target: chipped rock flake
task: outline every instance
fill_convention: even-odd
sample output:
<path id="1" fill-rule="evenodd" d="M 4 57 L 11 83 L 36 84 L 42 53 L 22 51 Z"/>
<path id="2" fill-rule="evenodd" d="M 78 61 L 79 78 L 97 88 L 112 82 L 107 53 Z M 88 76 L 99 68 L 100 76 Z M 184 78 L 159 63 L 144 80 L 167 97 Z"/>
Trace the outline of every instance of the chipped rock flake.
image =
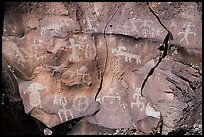
<path id="1" fill-rule="evenodd" d="M 150 116 L 160 119 L 160 112 L 159 111 L 155 111 L 150 105 L 148 102 L 145 108 L 145 112 L 147 116 Z"/>

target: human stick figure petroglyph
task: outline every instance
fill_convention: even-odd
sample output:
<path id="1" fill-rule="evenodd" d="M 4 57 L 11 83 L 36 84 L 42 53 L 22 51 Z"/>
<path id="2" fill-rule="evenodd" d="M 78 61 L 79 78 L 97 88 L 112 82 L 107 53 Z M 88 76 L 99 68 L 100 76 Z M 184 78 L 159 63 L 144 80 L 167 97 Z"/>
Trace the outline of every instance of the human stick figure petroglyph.
<path id="1" fill-rule="evenodd" d="M 30 92 L 29 96 L 29 100 L 30 104 L 32 107 L 37 107 L 38 105 L 41 109 L 41 97 L 39 91 L 45 89 L 46 89 L 46 87 L 36 82 L 35 82 L 31 84 L 30 84 L 28 88 L 27 87 L 27 92 Z M 24 93 L 25 95 L 25 92 Z"/>
<path id="2" fill-rule="evenodd" d="M 133 88 L 135 89 L 135 93 L 134 91 L 133 97 L 135 100 L 136 101 L 131 103 L 131 107 L 133 107 L 135 104 L 138 108 L 139 107 L 141 106 L 141 110 L 144 110 L 145 106 L 143 102 L 141 102 L 142 98 L 140 92 L 141 92 L 141 88 L 137 88 L 136 89 L 135 84 L 133 84 Z"/>
<path id="3" fill-rule="evenodd" d="M 144 36 L 145 37 L 149 36 L 150 37 L 154 37 L 155 35 L 157 36 L 161 35 L 160 34 L 163 30 L 160 28 L 151 28 L 150 23 L 152 24 L 154 22 L 151 20 L 143 19 L 145 20 L 140 19 L 136 19 L 135 23 L 136 22 L 141 22 L 142 24 L 140 26 L 142 33 Z M 149 29 L 153 30 L 151 31 L 147 29 Z"/>
<path id="4" fill-rule="evenodd" d="M 68 104 L 67 103 L 66 97 L 61 96 L 57 97 L 56 95 L 54 96 L 53 105 L 57 105 L 62 106 L 62 109 L 58 110 L 58 113 L 57 113 L 60 119 L 60 120 L 62 124 L 64 122 L 63 118 L 64 116 L 65 121 L 68 121 L 69 117 L 71 119 L 73 119 L 73 115 L 70 109 L 69 110 L 64 107 Z"/>
<path id="5" fill-rule="evenodd" d="M 67 47 L 72 49 L 72 53 L 71 58 L 70 60 L 73 61 L 80 61 L 79 55 L 77 51 L 77 47 L 78 48 L 83 50 L 85 46 L 84 45 L 76 44 L 75 43 L 74 39 L 70 38 L 69 40 L 71 44 L 71 45 Z"/>
<path id="6" fill-rule="evenodd" d="M 184 23 L 183 28 L 185 28 L 185 30 L 178 33 L 178 35 L 184 34 L 183 35 L 185 36 L 180 40 L 179 44 L 180 43 L 184 40 L 188 43 L 186 44 L 189 44 L 188 39 L 187 39 L 190 34 L 194 34 L 192 35 L 196 36 L 196 33 L 195 32 L 191 32 L 191 27 L 195 27 L 195 25 L 191 25 L 191 22 L 185 24 Z"/>
<path id="7" fill-rule="evenodd" d="M 140 55 L 139 57 L 138 55 L 131 53 L 125 51 L 127 50 L 126 47 L 122 46 L 117 47 L 119 48 L 114 48 L 112 49 L 112 53 L 114 53 L 118 56 L 124 56 L 125 57 L 125 61 L 128 62 L 129 61 L 130 63 L 132 59 L 135 59 L 137 64 L 140 63 L 141 63 Z"/>

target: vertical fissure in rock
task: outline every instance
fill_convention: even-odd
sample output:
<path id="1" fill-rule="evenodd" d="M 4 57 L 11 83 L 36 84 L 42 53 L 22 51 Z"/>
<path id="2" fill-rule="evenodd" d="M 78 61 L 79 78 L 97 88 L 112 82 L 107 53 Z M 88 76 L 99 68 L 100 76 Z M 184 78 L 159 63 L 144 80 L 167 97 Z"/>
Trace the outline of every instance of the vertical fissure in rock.
<path id="1" fill-rule="evenodd" d="M 115 15 L 119 9 L 119 5 L 116 10 L 112 16 L 107 22 L 104 29 L 104 34 L 103 32 L 104 36 L 105 43 L 106 49 L 106 55 L 104 64 L 103 71 L 100 76 L 101 76 L 100 79 L 100 86 L 95 96 L 95 101 L 97 97 L 102 88 L 104 75 L 105 73 L 106 68 L 107 64 L 108 56 L 108 46 L 106 38 L 106 29 L 108 24 Z"/>
<path id="2" fill-rule="evenodd" d="M 162 53 L 162 54 L 159 59 L 158 63 L 150 70 L 148 74 L 144 80 L 142 84 L 141 90 L 141 94 L 143 97 L 143 93 L 142 92 L 145 85 L 148 79 L 153 73 L 155 69 L 159 64 L 162 60 L 167 54 L 168 49 L 169 45 L 169 41 L 170 39 L 173 40 L 173 36 L 171 32 L 166 28 L 160 20 L 158 16 L 156 14 L 151 8 L 149 4 L 149 2 L 147 2 L 147 5 L 150 10 L 151 14 L 152 12 L 154 16 L 155 16 L 158 21 L 167 32 L 168 32 L 164 40 L 162 45 L 158 48 Z"/>
<path id="3" fill-rule="evenodd" d="M 173 40 L 173 36 L 172 34 L 164 25 L 160 20 L 158 16 L 156 14 L 151 8 L 149 4 L 149 2 L 147 2 L 147 5 L 150 10 L 151 14 L 152 12 L 153 14 L 156 18 L 158 21 L 167 32 L 168 32 L 163 42 L 163 43 L 157 50 L 159 49 L 161 52 L 161 57 L 160 55 L 159 60 L 156 65 L 152 68 L 151 69 L 144 80 L 142 84 L 141 91 L 141 96 L 143 96 L 143 93 L 142 92 L 145 85 L 148 79 L 153 73 L 155 69 L 160 63 L 162 60 L 162 59 L 166 57 L 169 45 L 169 40 Z M 162 134 L 163 124 L 163 119 L 161 114 L 160 116 L 160 123 L 159 121 L 160 134 Z"/>

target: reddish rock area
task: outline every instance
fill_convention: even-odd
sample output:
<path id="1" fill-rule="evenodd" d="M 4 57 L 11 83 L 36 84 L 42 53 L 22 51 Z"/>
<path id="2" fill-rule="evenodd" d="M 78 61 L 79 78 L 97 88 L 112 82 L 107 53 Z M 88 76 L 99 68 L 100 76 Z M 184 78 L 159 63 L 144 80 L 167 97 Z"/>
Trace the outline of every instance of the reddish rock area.
<path id="1" fill-rule="evenodd" d="M 78 2 L 20 2 L 18 3 L 3 3 L 5 13 L 3 30 L 2 43 L 3 74 L 5 79 L 9 80 L 8 88 L 3 92 L 12 100 L 17 101 L 22 100 L 25 112 L 43 123 L 47 126 L 44 134 L 51 134 L 50 129 L 68 121 L 81 117 L 85 117 L 78 124 L 69 134 L 104 134 L 105 131 L 112 133 L 117 129 L 125 128 L 134 129 L 140 134 L 149 134 L 153 132 L 166 135 L 171 133 L 176 130 L 184 129 L 186 126 L 191 127 L 195 124 L 202 124 L 202 46 L 201 13 L 200 3 L 192 2 L 152 2 L 148 3 L 144 2 L 92 2 L 88 3 Z M 165 44 L 164 40 L 169 31 L 172 35 L 174 39 L 169 39 Z M 160 60 L 165 51 L 168 54 Z"/>

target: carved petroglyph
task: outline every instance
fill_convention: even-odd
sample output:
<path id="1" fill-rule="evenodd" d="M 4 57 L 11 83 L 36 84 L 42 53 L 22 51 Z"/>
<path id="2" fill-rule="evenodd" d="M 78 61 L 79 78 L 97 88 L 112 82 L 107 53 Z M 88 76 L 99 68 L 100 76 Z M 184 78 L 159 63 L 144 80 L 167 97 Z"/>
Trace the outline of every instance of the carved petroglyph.
<path id="1" fill-rule="evenodd" d="M 114 121 L 115 124 L 117 124 L 121 123 L 122 119 L 121 121 L 121 116 L 119 114 L 115 113 L 112 113 L 114 114 L 109 114 L 110 119 L 113 121 Z"/>
<path id="2" fill-rule="evenodd" d="M 54 96 L 53 105 L 57 105 L 62 106 L 62 109 L 58 110 L 58 113 L 57 113 L 60 119 L 61 123 L 65 122 L 63 121 L 68 121 L 69 119 L 73 119 L 73 115 L 71 110 L 70 109 L 66 109 L 65 106 L 67 105 L 67 101 L 66 97 L 62 96 L 55 96 L 57 95 Z"/>
<path id="3" fill-rule="evenodd" d="M 76 44 L 75 43 L 74 39 L 70 38 L 69 40 L 71 44 L 71 45 L 67 47 L 72 49 L 72 52 L 70 60 L 71 61 L 77 62 L 81 60 L 80 59 L 79 55 L 77 51 L 78 48 L 83 50 L 85 46 L 84 45 Z"/>
<path id="4" fill-rule="evenodd" d="M 134 84 L 133 85 L 133 89 L 134 87 L 135 91 L 133 95 L 133 97 L 135 100 L 136 101 L 131 103 L 131 107 L 134 107 L 132 106 L 136 105 L 136 107 L 141 107 L 141 111 L 144 110 L 145 106 L 143 102 L 141 102 L 142 98 L 141 95 L 140 91 L 141 93 L 141 88 L 136 88 Z"/>
<path id="5" fill-rule="evenodd" d="M 61 29 L 64 27 L 67 27 L 68 26 L 67 23 L 63 22 L 60 22 L 58 23 L 46 26 L 41 28 L 41 34 L 42 36 L 47 34 L 48 31 L 55 32 L 50 34 L 52 35 L 50 36 L 54 36 L 54 33 L 59 33 L 57 34 L 61 33 L 60 30 Z"/>
<path id="6" fill-rule="evenodd" d="M 130 26 L 129 24 L 128 26 L 129 22 L 125 22 L 124 26 L 123 24 L 124 32 L 125 36 L 126 35 L 130 34 L 133 30 L 132 26 L 131 28 Z M 134 31 L 138 32 L 135 26 L 134 28 L 135 30 Z"/>
<path id="7" fill-rule="evenodd" d="M 121 32 L 126 35 L 130 35 L 131 31 L 133 33 L 138 33 L 140 31 L 144 37 L 153 37 L 161 35 L 159 34 L 164 30 L 161 28 L 154 27 L 154 25 L 151 26 L 152 23 L 153 25 L 153 21 L 152 20 L 144 19 L 145 20 L 133 18 L 129 21 L 129 20 L 124 23 L 125 24 L 121 25 L 116 26 L 115 32 L 116 31 L 117 31 Z M 138 28 L 137 26 L 139 26 L 139 30 Z"/>
<path id="8" fill-rule="evenodd" d="M 122 46 L 118 46 L 118 48 L 114 48 L 112 49 L 112 53 L 115 53 L 116 56 L 124 56 L 125 57 L 125 61 L 127 62 L 131 62 L 132 59 L 135 59 L 137 64 L 140 63 L 141 63 L 141 61 L 140 56 L 137 55 L 132 53 L 126 52 L 127 48 L 126 50 L 126 46 L 125 48 L 122 44 Z"/>
<path id="9" fill-rule="evenodd" d="M 53 105 L 55 105 L 66 106 L 67 104 L 67 102 L 66 97 L 59 96 L 61 97 L 54 96 Z"/>
<path id="10" fill-rule="evenodd" d="M 85 49 L 85 57 L 89 59 L 93 59 L 96 55 L 96 47 L 93 45 L 86 45 L 84 51 Z"/>
<path id="11" fill-rule="evenodd" d="M 159 36 L 160 34 L 163 30 L 160 28 L 152 28 L 152 32 L 150 36 L 151 37 Z"/>
<path id="12" fill-rule="evenodd" d="M 135 25 L 133 20 L 129 21 L 131 22 L 127 21 L 123 24 L 125 25 L 120 25 L 116 26 L 115 32 L 116 31 L 122 32 L 126 35 L 128 35 L 132 32 L 135 32 L 133 33 L 138 32 L 137 27 Z"/>
<path id="13" fill-rule="evenodd" d="M 123 79 L 121 79 L 121 82 L 123 86 L 127 89 L 129 88 L 127 87 L 129 87 L 127 82 Z"/>
<path id="14" fill-rule="evenodd" d="M 68 120 L 73 119 L 73 115 L 71 110 L 69 109 L 70 110 L 66 109 L 65 108 L 64 106 L 63 108 L 58 111 L 58 115 L 62 124 L 64 121 L 68 121 Z M 66 120 L 64 120 L 64 119 L 65 119 Z"/>
<path id="15" fill-rule="evenodd" d="M 122 103 L 121 105 L 120 103 L 121 110 L 127 114 L 129 112 L 128 105 L 127 103 Z"/>
<path id="16" fill-rule="evenodd" d="M 110 88 L 108 93 L 106 93 L 108 94 L 102 97 L 102 101 L 104 106 L 104 109 L 112 111 L 116 111 L 119 106 L 121 98 L 120 96 L 116 95 L 113 94 L 113 90 L 116 88 Z"/>
<path id="17" fill-rule="evenodd" d="M 78 97 L 74 98 L 73 103 L 73 108 L 78 111 L 83 111 L 87 109 L 88 105 L 88 100 L 86 96 L 76 96 Z"/>
<path id="18" fill-rule="evenodd" d="M 10 48 L 8 49 L 13 52 L 14 57 L 17 62 L 17 64 L 24 68 L 25 68 L 25 66 L 27 62 L 26 60 L 28 59 L 29 55 L 29 53 L 25 50 L 21 50 L 21 48 L 13 41 L 7 41 L 7 40 L 6 38 L 4 42 L 3 40 L 3 46 L 4 44 L 6 45 Z"/>
<path id="19" fill-rule="evenodd" d="M 120 59 L 117 57 L 113 57 L 112 61 L 112 65 L 111 68 L 112 72 L 116 74 L 119 73 L 120 69 L 122 66 L 120 62 Z"/>
<path id="20" fill-rule="evenodd" d="M 189 44 L 188 39 L 187 39 L 190 34 L 194 34 L 192 35 L 196 36 L 196 33 L 195 32 L 191 32 L 191 27 L 195 27 L 195 25 L 191 25 L 191 22 L 184 24 L 183 27 L 184 28 L 186 29 L 182 31 L 177 34 L 179 35 L 183 34 L 184 36 L 180 41 L 179 43 L 181 43 L 184 39 L 188 45 Z"/>
<path id="21" fill-rule="evenodd" d="M 141 28 L 145 28 L 146 27 L 150 28 L 150 25 L 147 23 L 153 23 L 153 21 L 151 20 L 143 19 L 145 20 L 140 19 L 136 19 L 135 23 L 136 22 L 141 22 L 143 24 L 139 27 Z"/>
<path id="22" fill-rule="evenodd" d="M 32 45 L 31 44 L 33 51 L 32 49 L 33 53 L 33 57 L 37 60 L 35 61 L 39 62 L 45 59 L 46 57 L 45 53 L 41 52 L 40 54 L 39 51 L 40 51 L 39 48 L 43 48 L 42 47 L 41 43 L 44 41 L 40 40 L 37 40 L 39 39 L 35 38 Z"/>
<path id="23" fill-rule="evenodd" d="M 150 31 L 146 29 L 142 29 L 142 33 L 144 37 L 149 37 L 147 36 L 152 37 L 153 37 L 153 33 Z"/>
<path id="24" fill-rule="evenodd" d="M 118 108 L 119 103 L 121 99 L 121 97 L 120 96 L 106 95 L 108 96 L 103 96 L 102 100 L 104 103 L 104 109 L 114 111 Z"/>
<path id="25" fill-rule="evenodd" d="M 33 107 L 37 107 L 38 105 L 41 109 L 41 99 L 40 92 L 38 91 L 46 89 L 46 87 L 36 82 L 35 82 L 31 84 L 30 84 L 26 91 L 31 93 L 29 95 L 29 99 L 30 105 Z M 25 95 L 25 92 L 24 93 Z"/>
<path id="26" fill-rule="evenodd" d="M 170 23 L 170 28 L 172 29 L 176 29 L 177 27 L 177 22 L 174 20 L 173 19 Z"/>
<path id="27" fill-rule="evenodd" d="M 135 24 L 135 18 L 132 19 L 134 20 L 130 20 L 132 25 L 132 31 L 134 32 L 138 32 L 138 30 Z"/>
<path id="28" fill-rule="evenodd" d="M 83 84 L 90 82 L 91 78 L 89 72 L 88 73 L 88 68 L 86 66 L 82 66 L 79 70 L 78 68 L 77 71 L 76 75 L 81 77 L 81 80 L 79 84 L 85 85 Z"/>
<path id="29" fill-rule="evenodd" d="M 140 26 L 141 30 L 142 28 L 142 33 L 144 36 L 145 37 L 149 37 L 147 36 L 152 37 L 159 36 L 162 31 L 164 31 L 160 28 L 155 28 L 153 27 L 151 28 L 150 23 L 153 24 L 153 21 L 151 20 L 143 19 L 145 20 L 140 19 L 136 19 L 135 23 L 136 22 L 142 23 Z M 151 31 L 149 30 L 151 29 Z"/>

